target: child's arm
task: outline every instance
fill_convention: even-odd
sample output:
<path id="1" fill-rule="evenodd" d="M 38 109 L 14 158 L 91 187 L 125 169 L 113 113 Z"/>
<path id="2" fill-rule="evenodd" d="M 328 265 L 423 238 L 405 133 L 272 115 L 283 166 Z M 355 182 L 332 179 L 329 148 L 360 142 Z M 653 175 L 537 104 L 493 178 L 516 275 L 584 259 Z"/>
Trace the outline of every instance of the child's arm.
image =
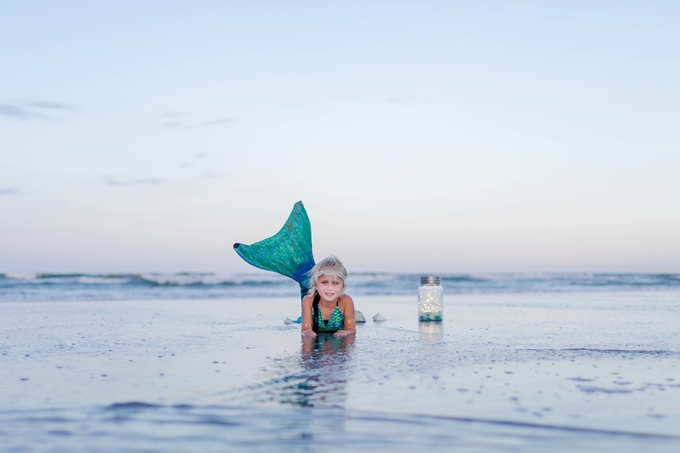
<path id="1" fill-rule="evenodd" d="M 312 306 L 313 298 L 310 296 L 304 296 L 302 303 L 302 312 L 301 333 L 304 337 L 308 337 L 313 338 L 317 336 L 312 327 Z"/>
<path id="2" fill-rule="evenodd" d="M 340 304 L 344 306 L 340 308 L 342 309 L 344 318 L 344 326 L 343 330 L 337 331 L 333 336 L 340 337 L 344 337 L 348 335 L 355 334 L 356 332 L 355 310 L 353 300 L 349 295 L 343 295 Z"/>

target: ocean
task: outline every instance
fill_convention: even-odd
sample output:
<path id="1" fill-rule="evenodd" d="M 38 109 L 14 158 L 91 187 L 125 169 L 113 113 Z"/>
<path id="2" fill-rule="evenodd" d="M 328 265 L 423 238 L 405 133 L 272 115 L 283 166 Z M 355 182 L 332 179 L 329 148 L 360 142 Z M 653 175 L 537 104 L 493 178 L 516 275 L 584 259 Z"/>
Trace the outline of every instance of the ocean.
<path id="1" fill-rule="evenodd" d="M 205 299 L 216 298 L 279 297 L 293 297 L 299 294 L 298 284 L 289 279 L 272 273 L 242 274 L 228 274 L 187 272 L 179 273 L 63 274 L 41 273 L 24 274 L 7 272 L 0 274 L 0 301 L 101 300 Z M 497 273 L 493 274 L 439 274 L 448 294 L 552 292 L 571 292 L 680 289 L 680 274 L 608 274 L 586 273 Z M 356 273 L 349 276 L 349 293 L 360 296 L 387 295 L 412 295 L 419 284 L 420 274 L 374 273 Z"/>
<path id="2" fill-rule="evenodd" d="M 348 292 L 369 321 L 358 325 L 356 338 L 340 339 L 324 336 L 312 342 L 300 340 L 299 326 L 283 323 L 299 314 L 299 291 L 295 283 L 269 274 L 225 275 L 208 273 L 148 274 L 4 274 L 0 278 L 0 451 L 17 452 L 337 452 L 351 449 L 360 451 L 563 452 L 668 452 L 680 450 L 680 275 L 671 274 L 441 274 L 444 291 L 444 321 L 437 323 L 418 323 L 416 300 L 420 274 L 363 273 L 351 275 Z M 374 323 L 371 318 L 378 312 L 388 320 Z"/>

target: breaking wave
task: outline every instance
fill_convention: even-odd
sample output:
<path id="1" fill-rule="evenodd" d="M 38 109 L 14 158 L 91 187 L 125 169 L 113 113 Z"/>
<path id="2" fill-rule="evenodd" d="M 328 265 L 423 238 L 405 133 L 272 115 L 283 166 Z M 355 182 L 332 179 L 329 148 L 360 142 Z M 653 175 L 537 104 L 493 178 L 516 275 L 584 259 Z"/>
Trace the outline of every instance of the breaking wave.
<path id="1" fill-rule="evenodd" d="M 125 300 L 148 299 L 263 297 L 299 297 L 298 285 L 291 280 L 273 273 L 241 274 L 194 272 L 168 273 L 130 273 L 108 274 L 82 273 L 7 273 L 0 273 L 0 301 L 91 300 Z M 448 293 L 494 293 L 559 292 L 644 289 L 657 290 L 680 288 L 680 274 L 605 274 L 583 273 L 491 273 L 487 274 L 440 274 L 442 284 Z M 353 295 L 412 295 L 419 284 L 420 274 L 376 273 L 352 273 L 347 281 Z"/>

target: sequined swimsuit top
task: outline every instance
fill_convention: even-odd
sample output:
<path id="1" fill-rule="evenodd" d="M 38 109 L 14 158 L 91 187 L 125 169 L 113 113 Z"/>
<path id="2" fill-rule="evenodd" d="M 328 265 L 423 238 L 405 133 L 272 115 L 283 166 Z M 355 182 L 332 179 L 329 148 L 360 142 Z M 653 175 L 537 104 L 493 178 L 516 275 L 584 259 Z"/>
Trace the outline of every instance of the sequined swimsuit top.
<path id="1" fill-rule="evenodd" d="M 344 316 L 338 306 L 338 302 L 336 302 L 336 306 L 330 316 L 328 321 L 324 321 L 322 313 L 319 307 L 318 311 L 317 324 L 318 328 L 317 332 L 326 333 L 331 333 L 340 330 L 344 329 Z"/>

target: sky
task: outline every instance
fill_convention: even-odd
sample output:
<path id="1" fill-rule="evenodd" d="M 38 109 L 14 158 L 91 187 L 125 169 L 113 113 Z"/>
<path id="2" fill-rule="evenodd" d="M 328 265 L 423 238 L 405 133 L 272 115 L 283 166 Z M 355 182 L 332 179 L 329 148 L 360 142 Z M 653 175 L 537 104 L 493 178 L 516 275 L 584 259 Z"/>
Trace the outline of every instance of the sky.
<path id="1" fill-rule="evenodd" d="M 680 3 L 671 1 L 257 1 L 200 1 L 61 1 L 3 2 L 0 6 L 0 272 L 248 272 L 253 270 L 232 251 L 233 242 L 252 243 L 278 232 L 296 201 L 303 200 L 312 224 L 315 257 L 337 254 L 351 271 L 407 272 L 680 272 Z"/>

